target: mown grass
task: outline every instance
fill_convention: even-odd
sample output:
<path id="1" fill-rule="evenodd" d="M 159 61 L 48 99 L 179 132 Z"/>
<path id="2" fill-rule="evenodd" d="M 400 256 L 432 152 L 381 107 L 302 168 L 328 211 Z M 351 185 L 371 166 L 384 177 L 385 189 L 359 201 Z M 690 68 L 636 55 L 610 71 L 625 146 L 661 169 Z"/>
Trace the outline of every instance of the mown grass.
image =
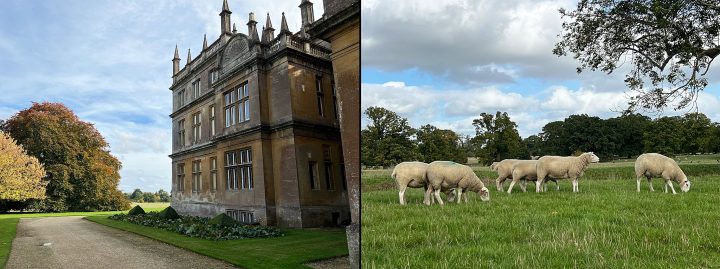
<path id="1" fill-rule="evenodd" d="M 111 220 L 104 216 L 91 216 L 86 219 L 108 226 L 135 233 L 207 256 L 226 261 L 244 268 L 310 268 L 302 264 L 313 261 L 348 255 L 345 231 L 341 229 L 326 230 L 314 229 L 283 229 L 284 237 L 215 241 L 187 237 L 176 233 L 120 221 Z"/>
<path id="2" fill-rule="evenodd" d="M 74 212 L 52 213 L 20 213 L 0 214 L 0 268 L 4 268 L 9 256 L 13 239 L 15 238 L 17 224 L 20 218 L 54 217 L 67 216 L 102 216 L 106 217 L 114 214 L 126 212 L 127 211 L 110 211 L 108 212 Z M 147 211 L 160 211 L 169 205 L 169 203 L 140 203 L 138 204 Z M 134 207 L 137 203 L 133 203 Z"/>
<path id="3" fill-rule="evenodd" d="M 409 205 L 399 206 L 396 188 L 390 177 L 390 170 L 363 171 L 362 180 L 362 256 L 364 268 L 505 268 L 509 267 L 522 268 L 720 268 L 720 212 L 717 208 L 720 189 L 720 166 L 708 161 L 700 165 L 681 162 L 682 166 L 693 182 L 691 192 L 674 195 L 662 193 L 663 182 L 654 179 L 655 192 L 649 192 L 646 180 L 642 182 L 641 193 L 636 193 L 632 162 L 611 165 L 593 164 L 580 181 L 580 193 L 572 193 L 570 181 L 560 181 L 561 191 L 557 192 L 551 187 L 547 193 L 522 192 L 516 187 L 513 194 L 499 193 L 491 186 L 491 202 L 483 203 L 473 194 L 469 204 L 448 204 L 443 207 L 422 205 L 422 189 L 411 189 L 405 193 Z M 481 178 L 494 180 L 497 175 L 484 168 L 475 168 Z M 534 185 L 530 182 L 529 189 L 534 190 Z"/>

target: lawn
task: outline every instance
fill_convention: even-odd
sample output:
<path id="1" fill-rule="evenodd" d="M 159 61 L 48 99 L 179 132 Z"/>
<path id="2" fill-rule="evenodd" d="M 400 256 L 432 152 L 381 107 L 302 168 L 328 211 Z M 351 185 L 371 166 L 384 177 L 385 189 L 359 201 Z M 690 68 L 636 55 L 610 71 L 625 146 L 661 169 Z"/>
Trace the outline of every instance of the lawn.
<path id="1" fill-rule="evenodd" d="M 75 212 L 53 213 L 22 213 L 0 214 L 0 268 L 3 268 L 9 256 L 11 245 L 16 233 L 16 227 L 20 218 L 54 217 L 63 216 L 107 216 L 123 212 L 121 211 L 111 211 L 109 212 Z M 147 211 L 158 211 L 163 209 L 169 205 L 169 203 L 148 203 L 146 204 L 139 204 Z M 133 202 L 133 206 L 137 205 Z"/>
<path id="2" fill-rule="evenodd" d="M 720 168 L 712 157 L 704 156 L 700 164 L 692 157 L 680 163 L 693 183 L 690 192 L 675 195 L 662 193 L 663 183 L 657 179 L 653 181 L 656 191 L 650 194 L 646 181 L 642 181 L 641 193 L 636 193 L 632 162 L 624 162 L 593 164 L 580 181 L 580 193 L 572 193 L 570 181 L 560 181 L 561 191 L 557 192 L 551 187 L 549 192 L 539 194 L 534 192 L 522 193 L 517 186 L 513 194 L 499 193 L 490 185 L 491 201 L 483 203 L 473 194 L 469 204 L 449 204 L 443 207 L 421 205 L 422 189 L 412 189 L 406 192 L 407 206 L 399 206 L 397 192 L 390 176 L 390 170 L 363 171 L 362 218 L 362 255 L 364 268 L 505 268 L 509 267 L 530 268 L 715 268 L 720 266 L 720 211 L 717 207 L 720 190 Z M 476 167 L 476 173 L 485 180 L 494 182 L 495 174 L 483 167 Z M 535 189 L 531 182 L 528 189 Z"/>
<path id="3" fill-rule="evenodd" d="M 188 237 L 176 233 L 115 220 L 111 220 L 104 216 L 91 216 L 86 219 L 108 226 L 138 234 L 201 254 L 228 262 L 244 268 L 310 268 L 302 264 L 309 262 L 341 256 L 348 255 L 345 229 L 283 229 L 285 236 L 281 237 L 219 241 L 214 241 Z"/>

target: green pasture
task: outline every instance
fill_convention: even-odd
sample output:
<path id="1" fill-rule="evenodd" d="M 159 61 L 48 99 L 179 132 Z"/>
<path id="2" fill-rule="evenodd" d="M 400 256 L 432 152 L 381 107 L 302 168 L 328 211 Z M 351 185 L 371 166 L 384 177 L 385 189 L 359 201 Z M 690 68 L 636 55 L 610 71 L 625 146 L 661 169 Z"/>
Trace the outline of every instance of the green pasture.
<path id="1" fill-rule="evenodd" d="M 658 179 L 653 180 L 655 192 L 649 192 L 647 182 L 643 179 L 640 194 L 635 189 L 633 161 L 592 164 L 580 181 L 580 193 L 572 193 L 571 183 L 566 180 L 560 181 L 561 190 L 556 192 L 552 183 L 549 192 L 535 194 L 533 182 L 528 184 L 530 192 L 524 193 L 516 186 L 512 195 L 495 191 L 494 180 L 497 175 L 486 167 L 474 166 L 476 172 L 491 190 L 491 202 L 482 202 L 473 193 L 470 203 L 426 206 L 421 204 L 423 197 L 422 189 L 410 189 L 406 192 L 407 206 L 398 204 L 398 193 L 390 176 L 391 170 L 364 170 L 362 176 L 362 250 L 363 268 L 641 268 L 720 268 L 720 211 L 718 207 L 720 192 L 720 165 L 714 160 L 718 155 L 688 157 L 678 162 L 693 183 L 690 192 L 675 195 L 663 193 L 663 182 Z"/>

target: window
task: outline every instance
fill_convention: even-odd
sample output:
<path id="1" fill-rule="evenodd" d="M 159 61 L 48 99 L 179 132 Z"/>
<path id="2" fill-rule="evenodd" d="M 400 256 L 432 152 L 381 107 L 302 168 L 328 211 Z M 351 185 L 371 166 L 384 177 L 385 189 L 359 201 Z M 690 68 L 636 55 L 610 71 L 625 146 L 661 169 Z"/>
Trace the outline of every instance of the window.
<path id="1" fill-rule="evenodd" d="M 226 209 L 226 214 L 235 220 L 239 222 L 248 224 L 255 223 L 254 213 L 249 211 L 233 210 L 228 209 L 227 211 Z"/>
<path id="2" fill-rule="evenodd" d="M 228 92 L 224 94 L 225 106 L 225 121 L 226 127 L 228 127 L 235 124 L 235 112 L 237 100 L 236 95 L 236 91 L 233 90 Z"/>
<path id="3" fill-rule="evenodd" d="M 238 119 L 238 123 L 248 121 L 250 120 L 250 114 L 249 93 L 248 84 L 244 82 L 237 90 L 237 94 L 239 101 L 238 114 L 239 112 Z"/>
<path id="4" fill-rule="evenodd" d="M 210 112 L 210 137 L 215 136 L 216 131 L 215 122 L 215 107 L 216 106 L 212 105 L 209 110 Z"/>
<path id="5" fill-rule="evenodd" d="M 230 190 L 246 189 L 251 190 L 254 186 L 252 172 L 252 154 L 250 149 L 242 149 L 236 151 L 226 152 L 226 164 L 225 162 L 226 173 L 227 189 Z"/>
<path id="6" fill-rule="evenodd" d="M 317 75 L 316 80 L 317 98 L 317 102 L 319 115 L 324 117 L 324 94 L 322 90 L 322 77 L 318 76 Z"/>
<path id="7" fill-rule="evenodd" d="M 193 135 L 192 140 L 193 144 L 199 143 L 201 139 L 201 131 L 202 133 L 201 126 L 201 114 L 200 112 L 193 114 L 192 127 L 193 131 L 192 135 Z"/>
<path id="8" fill-rule="evenodd" d="M 333 106 L 335 119 L 339 119 L 338 115 L 337 98 L 337 94 L 335 85 L 334 81 L 331 81 L 331 86 L 333 97 Z"/>
<path id="9" fill-rule="evenodd" d="M 192 84 L 192 90 L 193 88 L 192 96 L 193 94 L 192 98 L 195 99 L 199 97 L 201 92 L 200 81 L 200 79 L 198 79 L 193 83 Z"/>
<path id="10" fill-rule="evenodd" d="M 178 98 L 178 107 L 180 107 L 184 105 L 185 103 L 185 89 L 178 91 L 177 100 Z"/>
<path id="11" fill-rule="evenodd" d="M 217 165 L 216 158 L 212 157 L 211 159 L 210 157 L 211 169 L 212 190 L 214 193 L 217 189 Z"/>
<path id="12" fill-rule="evenodd" d="M 224 95 L 225 105 L 225 116 L 226 128 L 237 123 L 241 123 L 250 120 L 250 112 L 249 91 L 247 82 L 245 82 L 236 89 L 225 93 Z"/>
<path id="13" fill-rule="evenodd" d="M 181 193 L 184 192 L 184 164 L 182 163 L 178 163 L 177 165 L 176 178 L 177 176 L 176 185 L 176 190 Z"/>
<path id="14" fill-rule="evenodd" d="M 332 170 L 331 153 L 330 146 L 328 145 L 323 145 L 323 154 L 325 173 L 325 181 L 327 190 L 333 190 L 335 189 L 335 185 L 332 176 Z"/>
<path id="15" fill-rule="evenodd" d="M 209 80 L 210 86 L 216 82 L 219 78 L 219 69 L 211 69 L 209 75 Z"/>
<path id="16" fill-rule="evenodd" d="M 185 120 L 183 119 L 179 121 L 178 122 L 178 146 L 183 147 L 185 146 Z"/>
<path id="17" fill-rule="evenodd" d="M 201 167 L 201 161 L 199 160 L 195 160 L 197 161 L 193 161 L 192 168 L 193 183 L 192 187 L 192 191 L 196 193 L 200 192 L 202 189 Z"/>
<path id="18" fill-rule="evenodd" d="M 310 161 L 309 163 L 310 183 L 311 189 L 315 190 L 319 189 L 319 181 L 317 167 L 317 163 L 313 161 Z"/>

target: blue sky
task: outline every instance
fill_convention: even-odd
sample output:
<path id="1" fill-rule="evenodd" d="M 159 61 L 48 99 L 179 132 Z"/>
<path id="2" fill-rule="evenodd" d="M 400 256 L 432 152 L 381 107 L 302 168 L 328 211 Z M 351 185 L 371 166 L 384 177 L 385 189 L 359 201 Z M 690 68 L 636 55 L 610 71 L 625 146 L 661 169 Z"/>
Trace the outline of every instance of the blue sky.
<path id="1" fill-rule="evenodd" d="M 362 109 L 372 106 L 381 106 L 397 112 L 408 119 L 413 127 L 429 124 L 474 136 L 472 120 L 484 112 L 506 111 L 517 124 L 522 137 L 537 134 L 547 122 L 563 119 L 569 115 L 583 113 L 604 118 L 615 117 L 627 103 L 623 80 L 628 64 L 610 75 L 598 72 L 575 73 L 577 62 L 571 57 L 557 57 L 551 53 L 560 31 L 561 21 L 557 10 L 562 7 L 573 10 L 577 2 L 572 0 L 509 0 L 503 1 L 481 0 L 474 1 L 454 0 L 421 1 L 405 0 L 389 1 L 364 0 L 362 8 Z M 720 122 L 720 65 L 716 60 L 709 74 L 710 85 L 701 95 L 698 101 L 698 110 L 706 114 L 714 121 Z M 669 107 L 661 114 L 646 114 L 652 117 L 682 114 L 688 110 L 676 111 Z M 363 127 L 369 123 L 363 117 Z"/>
<path id="2" fill-rule="evenodd" d="M 120 188 L 127 193 L 138 187 L 145 191 L 170 190 L 171 182 L 170 178 L 171 124 L 168 115 L 172 112 L 170 87 L 174 47 L 178 44 L 183 64 L 189 47 L 194 57 L 202 49 L 203 34 L 207 34 L 209 44 L 219 36 L 221 0 L 202 1 L 186 0 L 62 0 L 1 0 L 0 5 L 0 119 L 7 119 L 20 110 L 29 107 L 32 102 L 61 102 L 70 107 L 83 120 L 93 123 L 110 144 L 111 152 L 122 161 Z M 260 26 L 265 24 L 266 13 L 270 13 L 272 22 L 279 28 L 281 12 L 285 12 L 291 31 L 298 31 L 300 23 L 299 0 L 265 1 L 251 1 L 229 0 L 232 18 L 239 32 L 247 33 L 248 12 L 255 12 Z M 314 4 L 315 18 L 320 18 L 323 13 L 321 0 Z"/>

